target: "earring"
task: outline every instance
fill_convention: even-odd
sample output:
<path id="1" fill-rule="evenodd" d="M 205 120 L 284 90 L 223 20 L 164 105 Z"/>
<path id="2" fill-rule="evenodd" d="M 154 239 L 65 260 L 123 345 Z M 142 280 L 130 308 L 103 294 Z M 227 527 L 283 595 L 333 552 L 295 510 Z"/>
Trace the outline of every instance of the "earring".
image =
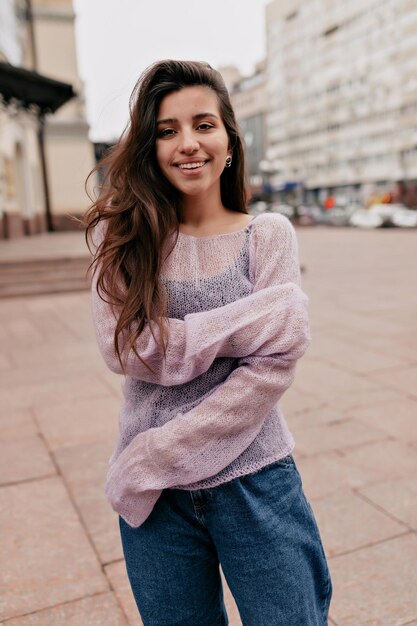
<path id="1" fill-rule="evenodd" d="M 229 154 L 229 156 L 227 156 L 225 163 L 225 167 L 230 168 L 232 163 L 232 158 Z"/>

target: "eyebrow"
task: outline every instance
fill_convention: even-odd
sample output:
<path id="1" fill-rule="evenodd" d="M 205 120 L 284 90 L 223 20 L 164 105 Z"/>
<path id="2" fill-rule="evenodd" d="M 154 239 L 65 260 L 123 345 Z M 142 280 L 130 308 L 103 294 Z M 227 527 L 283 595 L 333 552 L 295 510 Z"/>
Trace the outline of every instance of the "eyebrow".
<path id="1" fill-rule="evenodd" d="M 203 112 L 205 113 L 200 113 L 193 115 L 192 119 L 195 121 L 200 119 L 209 117 L 211 118 L 220 119 L 215 114 L 208 112 Z M 166 119 L 157 120 L 157 125 L 162 124 L 172 124 L 177 122 L 179 121 L 175 118 L 164 118 Z"/>

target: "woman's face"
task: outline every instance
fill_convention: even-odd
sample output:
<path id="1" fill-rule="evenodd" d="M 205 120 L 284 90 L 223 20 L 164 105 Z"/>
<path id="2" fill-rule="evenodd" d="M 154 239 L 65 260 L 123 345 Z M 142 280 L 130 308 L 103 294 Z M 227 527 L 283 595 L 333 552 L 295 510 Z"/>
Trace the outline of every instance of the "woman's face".
<path id="1" fill-rule="evenodd" d="M 224 169 L 227 156 L 231 154 L 228 135 L 221 117 L 216 93 L 206 86 L 191 86 L 168 94 L 161 102 L 157 115 L 156 157 L 162 173 L 183 196 L 204 197 L 208 200 L 220 197 L 220 177 Z"/>

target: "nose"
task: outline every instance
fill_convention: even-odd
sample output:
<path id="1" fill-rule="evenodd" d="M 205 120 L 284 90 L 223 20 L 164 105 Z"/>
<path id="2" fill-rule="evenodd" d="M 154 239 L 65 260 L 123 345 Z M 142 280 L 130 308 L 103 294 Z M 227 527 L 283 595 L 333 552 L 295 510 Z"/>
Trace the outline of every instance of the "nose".
<path id="1" fill-rule="evenodd" d="M 200 145 L 199 144 L 198 139 L 195 134 L 191 131 L 183 131 L 181 139 L 180 147 L 180 151 L 186 154 L 191 154 L 199 149 Z"/>

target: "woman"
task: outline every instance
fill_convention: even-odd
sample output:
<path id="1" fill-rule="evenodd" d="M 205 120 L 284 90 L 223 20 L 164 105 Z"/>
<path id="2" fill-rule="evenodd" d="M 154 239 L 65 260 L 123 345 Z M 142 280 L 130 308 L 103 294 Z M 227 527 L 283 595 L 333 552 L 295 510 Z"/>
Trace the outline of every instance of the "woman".
<path id="1" fill-rule="evenodd" d="M 139 80 L 132 95 L 130 123 L 115 150 L 102 163 L 106 172 L 101 194 L 86 215 L 87 236 L 91 236 L 95 250 L 92 294 L 95 328 L 100 349 L 109 369 L 124 375 L 124 400 L 120 414 L 120 438 L 109 464 L 106 493 L 120 520 L 121 536 L 130 583 L 145 626 L 211 626 L 228 623 L 219 572 L 220 563 L 245 626 L 326 625 L 331 585 L 319 534 L 291 454 L 294 444 L 277 402 L 293 380 L 296 361 L 305 352 L 309 338 L 305 296 L 301 290 L 296 240 L 292 225 L 282 216 L 270 214 L 251 219 L 246 208 L 243 147 L 229 98 L 220 74 L 202 62 L 162 61 L 150 67 Z"/>

